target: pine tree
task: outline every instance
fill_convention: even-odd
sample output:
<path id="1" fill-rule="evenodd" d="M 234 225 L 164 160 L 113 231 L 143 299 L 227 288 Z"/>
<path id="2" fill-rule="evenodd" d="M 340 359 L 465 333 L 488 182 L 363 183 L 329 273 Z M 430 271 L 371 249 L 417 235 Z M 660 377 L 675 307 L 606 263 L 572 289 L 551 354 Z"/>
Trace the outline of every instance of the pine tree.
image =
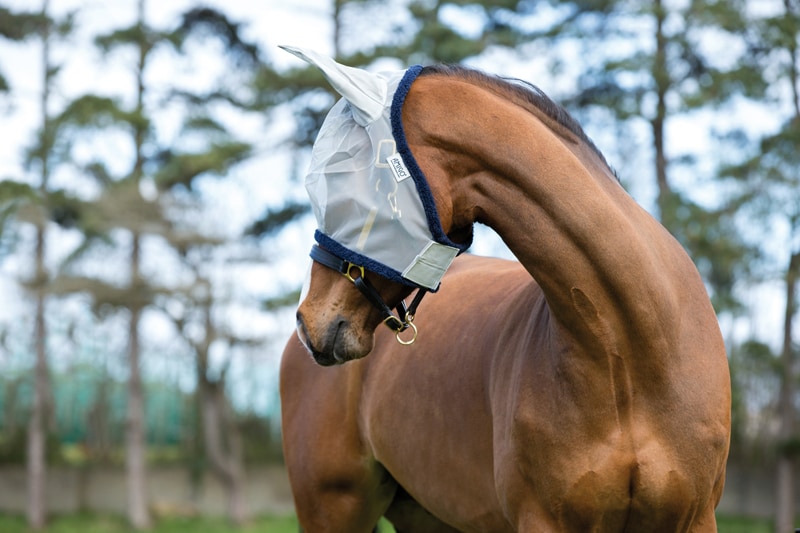
<path id="1" fill-rule="evenodd" d="M 706 111 L 725 110 L 740 95 L 760 97 L 765 87 L 758 68 L 745 51 L 731 57 L 747 40 L 748 24 L 745 1 L 693 0 L 683 5 L 664 0 L 646 3 L 630 0 L 611 0 L 587 18 L 580 11 L 567 18 L 561 31 L 552 38 L 556 41 L 576 38 L 583 59 L 575 96 L 565 100 L 572 109 L 591 109 L 616 120 L 620 134 L 642 131 L 636 127 L 644 126 L 649 130 L 653 177 L 655 182 L 657 213 L 661 221 L 686 247 L 712 291 L 712 300 L 718 311 L 735 310 L 740 305 L 734 295 L 734 283 L 746 274 L 750 250 L 742 240 L 734 224 L 736 204 L 709 205 L 698 202 L 693 191 L 698 188 L 697 154 L 668 154 L 668 123 L 676 118 Z M 732 43 L 725 61 L 719 61 L 714 49 L 709 47 L 708 35 L 715 35 L 715 42 Z M 557 68 L 569 68 L 563 60 Z M 690 175 L 694 179 L 687 185 L 683 184 Z M 621 141 L 630 146 L 631 139 Z"/>
<path id="2" fill-rule="evenodd" d="M 225 341 L 228 345 L 244 342 L 264 342 L 260 339 L 242 339 L 215 317 L 215 310 L 226 307 L 211 265 L 224 260 L 230 248 L 241 248 L 223 235 L 216 235 L 179 225 L 174 232 L 164 235 L 191 273 L 194 281 L 190 287 L 167 296 L 163 300 L 180 301 L 181 313 L 167 312 L 196 355 L 198 425 L 196 439 L 212 472 L 220 481 L 226 492 L 228 518 L 234 526 L 243 526 L 249 518 L 245 496 L 245 470 L 241 430 L 238 419 L 228 395 L 227 374 L 231 358 L 216 373 L 211 364 L 211 347 Z M 213 115 L 212 104 L 225 104 L 231 112 L 248 113 L 248 106 L 245 95 L 227 80 L 219 80 L 214 90 L 206 95 L 175 91 L 172 98 L 182 101 L 188 112 L 184 127 L 184 136 L 194 139 L 191 151 L 178 145 L 161 150 L 158 159 L 160 167 L 153 177 L 162 195 L 168 196 L 173 192 L 182 192 L 180 201 L 173 200 L 173 205 L 192 211 L 203 211 L 203 199 L 193 193 L 197 181 L 212 175 L 224 177 L 230 168 L 252 156 L 253 146 L 240 140 Z M 169 37 L 179 51 L 204 38 L 214 38 L 224 46 L 224 56 L 230 72 L 237 72 L 236 81 L 254 76 L 261 64 L 259 48 L 241 37 L 241 26 L 227 18 L 223 13 L 209 8 L 196 8 L 183 13 L 181 24 Z M 201 336 L 191 334 L 191 329 L 203 331 Z"/>
<path id="3" fill-rule="evenodd" d="M 0 35 L 10 40 L 21 41 L 35 36 L 41 44 L 42 91 L 40 97 L 40 127 L 35 143 L 28 151 L 25 164 L 32 174 L 38 174 L 38 186 L 30 186 L 27 179 L 9 179 L 0 184 L 0 237 L 8 235 L 13 222 L 30 222 L 35 228 L 35 238 L 32 278 L 22 281 L 34 299 L 34 320 L 32 336 L 35 356 L 32 378 L 33 398 L 27 433 L 26 461 L 27 465 L 27 519 L 30 529 L 39 530 L 45 527 L 47 512 L 45 494 L 47 479 L 47 441 L 52 429 L 52 396 L 46 340 L 48 331 L 45 314 L 52 277 L 45 262 L 48 224 L 57 219 L 58 199 L 63 193 L 51 187 L 50 180 L 54 165 L 53 158 L 58 132 L 53 122 L 51 103 L 54 82 L 60 67 L 54 63 L 51 54 L 52 44 L 69 35 L 73 28 L 72 15 L 57 21 L 51 18 L 49 12 L 49 0 L 44 0 L 40 12 L 15 12 L 0 6 Z M 13 90 L 4 76 L 0 72 L 0 90 Z"/>
<path id="4" fill-rule="evenodd" d="M 721 169 L 721 176 L 736 180 L 741 204 L 740 215 L 750 234 L 755 234 L 755 244 L 762 259 L 760 267 L 762 279 L 768 280 L 778 278 L 782 281 L 785 299 L 781 336 L 781 347 L 778 355 L 779 387 L 777 398 L 777 449 L 775 526 L 776 533 L 793 532 L 796 458 L 800 440 L 796 426 L 797 410 L 795 406 L 797 390 L 797 344 L 795 326 L 798 309 L 798 282 L 800 278 L 800 176 L 797 147 L 800 142 L 800 21 L 800 4 L 795 0 L 783 0 L 776 14 L 751 21 L 751 32 L 748 51 L 762 68 L 771 89 L 767 96 L 773 100 L 767 104 L 773 117 L 779 108 L 784 120 L 778 130 L 752 142 L 745 132 L 733 137 L 740 149 L 736 154 L 745 155 L 744 159 Z M 777 240 L 783 253 L 777 257 L 769 249 Z"/>

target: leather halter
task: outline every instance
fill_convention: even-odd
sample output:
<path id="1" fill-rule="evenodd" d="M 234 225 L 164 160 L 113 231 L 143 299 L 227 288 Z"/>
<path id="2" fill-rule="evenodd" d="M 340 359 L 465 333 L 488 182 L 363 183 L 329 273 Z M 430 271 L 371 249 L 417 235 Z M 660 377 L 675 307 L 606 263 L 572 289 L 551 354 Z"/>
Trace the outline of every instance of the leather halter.
<path id="1" fill-rule="evenodd" d="M 417 329 L 413 322 L 417 307 L 427 291 L 420 287 L 408 308 L 403 300 L 396 307 L 399 317 L 393 313 L 392 309 L 385 303 L 378 292 L 365 276 L 365 271 L 364 267 L 344 260 L 325 249 L 315 244 L 311 248 L 310 256 L 313 260 L 342 274 L 349 279 L 370 303 L 381 312 L 384 324 L 396 333 L 398 342 L 402 344 L 411 344 L 416 340 Z M 413 338 L 407 341 L 402 340 L 398 334 L 410 328 L 414 331 Z M 354 268 L 358 274 L 355 278 L 351 273 Z"/>

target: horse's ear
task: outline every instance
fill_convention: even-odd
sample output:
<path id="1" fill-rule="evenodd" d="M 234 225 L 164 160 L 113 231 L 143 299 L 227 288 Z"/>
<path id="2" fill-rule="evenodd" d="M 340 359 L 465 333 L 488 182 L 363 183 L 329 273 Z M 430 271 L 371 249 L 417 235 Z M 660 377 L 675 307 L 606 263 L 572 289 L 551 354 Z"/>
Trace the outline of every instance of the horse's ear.
<path id="1" fill-rule="evenodd" d="M 360 69 L 339 64 L 332 59 L 328 57 L 313 51 L 289 46 L 279 46 L 284 50 L 317 67 L 321 70 L 333 88 L 347 100 L 352 105 L 354 118 L 359 125 L 366 126 L 376 120 L 382 115 L 388 90 L 386 81 L 376 74 Z"/>

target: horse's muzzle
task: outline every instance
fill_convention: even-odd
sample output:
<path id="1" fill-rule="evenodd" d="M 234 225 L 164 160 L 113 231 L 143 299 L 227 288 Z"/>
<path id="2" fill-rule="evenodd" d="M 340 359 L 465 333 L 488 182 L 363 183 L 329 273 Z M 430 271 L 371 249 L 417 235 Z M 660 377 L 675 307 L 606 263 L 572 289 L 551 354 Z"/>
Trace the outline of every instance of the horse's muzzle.
<path id="1" fill-rule="evenodd" d="M 361 358 L 370 351 L 361 349 L 360 344 L 351 340 L 352 333 L 348 322 L 340 317 L 332 321 L 324 330 L 323 334 L 316 339 L 312 337 L 307 326 L 300 313 L 297 313 L 297 333 L 300 340 L 312 356 L 317 364 L 324 366 L 339 365 L 351 360 Z"/>

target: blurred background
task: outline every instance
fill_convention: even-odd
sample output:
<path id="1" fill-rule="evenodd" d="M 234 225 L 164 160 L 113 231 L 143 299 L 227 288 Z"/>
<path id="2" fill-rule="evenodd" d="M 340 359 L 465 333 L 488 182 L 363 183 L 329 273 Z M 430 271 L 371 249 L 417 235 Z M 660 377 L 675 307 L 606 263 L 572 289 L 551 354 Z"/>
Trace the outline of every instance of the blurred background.
<path id="1" fill-rule="evenodd" d="M 0 0 L 0 512 L 31 529 L 45 529 L 53 516 L 88 512 L 118 514 L 134 529 L 148 529 L 171 517 L 221 516 L 234 527 L 246 527 L 257 516 L 291 516 L 292 503 L 281 460 L 277 374 L 282 347 L 294 327 L 294 311 L 308 266 L 314 227 L 302 182 L 314 137 L 335 97 L 318 73 L 276 47 L 280 43 L 312 48 L 352 65 L 381 71 L 434 62 L 461 63 L 534 83 L 574 114 L 617 170 L 626 189 L 683 243 L 704 277 L 727 344 L 734 388 L 732 449 L 721 515 L 753 518 L 742 531 L 790 531 L 795 512 L 798 404 L 797 283 L 800 259 L 800 0 L 211 0 Z M 473 253 L 511 256 L 491 232 L 480 227 Z"/>

